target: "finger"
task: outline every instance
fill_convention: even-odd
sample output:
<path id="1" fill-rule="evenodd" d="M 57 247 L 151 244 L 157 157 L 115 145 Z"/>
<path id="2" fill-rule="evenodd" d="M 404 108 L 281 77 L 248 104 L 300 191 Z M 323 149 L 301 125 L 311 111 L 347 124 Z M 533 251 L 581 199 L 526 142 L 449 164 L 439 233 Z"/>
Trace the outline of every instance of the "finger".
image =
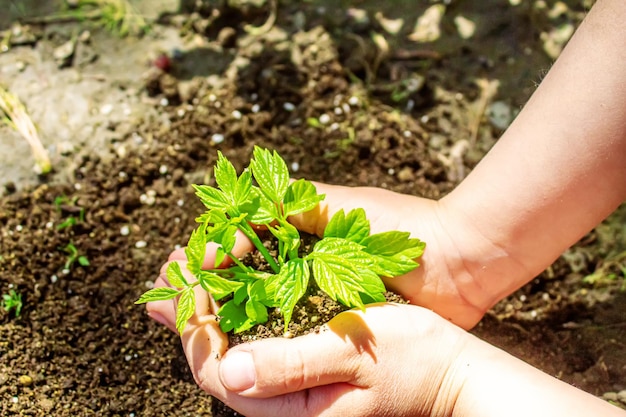
<path id="1" fill-rule="evenodd" d="M 325 198 L 317 207 L 310 211 L 289 217 L 289 221 L 298 229 L 306 232 L 322 236 L 325 228 L 329 221 L 335 213 L 342 209 L 346 212 L 358 208 L 364 209 L 370 222 L 372 234 L 392 230 L 407 230 L 402 224 L 411 223 L 415 215 L 414 210 L 417 197 L 401 194 L 375 187 L 349 187 L 313 182 L 316 187 L 318 194 L 325 194 Z"/>
<path id="2" fill-rule="evenodd" d="M 332 320 L 317 334 L 310 334 L 293 339 L 273 338 L 234 347 L 226 355 L 219 369 L 220 379 L 225 387 L 246 397 L 266 398 L 328 384 L 345 383 L 356 385 L 359 377 L 359 367 L 376 362 L 375 339 L 371 331 L 364 321 L 362 311 L 349 311 L 339 315 Z"/>
<path id="3" fill-rule="evenodd" d="M 251 251 L 255 248 L 252 243 L 241 231 L 237 230 L 236 235 L 236 240 L 232 252 L 234 256 L 239 257 L 243 256 L 246 253 Z M 213 242 L 208 242 L 206 246 L 204 262 L 203 263 L 203 269 L 210 269 L 215 268 L 215 256 L 218 245 Z M 187 257 L 185 253 L 185 247 L 174 250 L 168 257 L 168 261 L 186 261 Z M 222 263 L 218 267 L 224 268 L 231 264 L 232 262 L 231 258 L 226 257 Z M 165 265 L 160 269 L 163 274 Z"/>
<path id="4" fill-rule="evenodd" d="M 176 299 L 171 300 L 150 302 L 146 305 L 149 316 L 156 321 L 167 326 L 171 330 L 177 334 L 175 325 L 176 319 L 176 308 L 177 304 Z M 155 282 L 154 287 L 172 286 L 168 283 L 167 275 L 167 270 L 171 262 L 178 262 L 181 266 L 181 270 L 188 282 L 195 282 L 196 278 L 185 268 L 187 258 L 183 247 L 172 252 L 168 258 L 168 262 L 163 265 L 160 270 L 159 276 Z M 220 307 L 199 285 L 194 288 L 196 303 L 195 315 L 191 320 L 209 313 L 215 314 Z M 237 236 L 235 245 L 232 252 L 234 256 L 241 257 L 252 249 L 252 243 L 242 234 Z M 216 249 L 216 244 L 210 241 L 207 245 L 203 268 L 208 269 L 214 269 Z M 229 259 L 225 259 L 219 267 L 224 267 L 233 262 Z"/>

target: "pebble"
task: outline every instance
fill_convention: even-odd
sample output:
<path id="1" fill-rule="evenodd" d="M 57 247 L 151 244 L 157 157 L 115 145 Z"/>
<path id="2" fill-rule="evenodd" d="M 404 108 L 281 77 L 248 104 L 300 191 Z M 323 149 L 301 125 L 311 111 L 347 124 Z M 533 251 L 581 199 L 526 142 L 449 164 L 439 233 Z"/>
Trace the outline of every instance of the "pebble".
<path id="1" fill-rule="evenodd" d="M 288 111 L 290 112 L 295 110 L 295 106 L 294 104 L 289 102 L 285 102 L 283 106 L 284 110 Z"/>
<path id="2" fill-rule="evenodd" d="M 53 284 L 57 282 L 58 280 L 58 276 L 56 275 L 52 275 L 50 278 L 50 282 Z"/>
<path id="3" fill-rule="evenodd" d="M 251 107 L 251 111 L 254 113 L 258 113 L 260 110 L 260 106 L 259 104 L 255 104 Z"/>
<path id="4" fill-rule="evenodd" d="M 147 247 L 147 242 L 143 240 L 142 240 L 135 242 L 135 246 L 137 249 L 141 249 Z"/>
<path id="5" fill-rule="evenodd" d="M 321 114 L 319 118 L 319 122 L 323 124 L 328 124 L 330 121 L 330 116 L 327 114 Z"/>
<path id="6" fill-rule="evenodd" d="M 348 103 L 352 106 L 357 106 L 359 104 L 359 100 L 358 97 L 354 96 L 351 96 L 348 101 Z"/>
<path id="7" fill-rule="evenodd" d="M 33 381 L 33 378 L 28 375 L 22 375 L 18 377 L 18 380 L 19 384 L 26 387 L 32 385 Z"/>
<path id="8" fill-rule="evenodd" d="M 223 142 L 224 142 L 225 138 L 223 134 L 215 133 L 217 134 L 213 134 L 211 138 L 211 142 L 215 144 L 219 144 Z"/>
<path id="9" fill-rule="evenodd" d="M 130 230 L 129 226 L 125 225 L 120 228 L 120 234 L 123 236 L 128 236 L 130 232 Z"/>
<path id="10" fill-rule="evenodd" d="M 108 115 L 113 111 L 114 107 L 112 104 L 104 104 L 100 109 L 100 113 L 103 115 Z"/>
<path id="11" fill-rule="evenodd" d="M 242 113 L 240 111 L 236 110 L 235 109 L 232 113 L 232 117 L 237 120 L 240 120 L 242 117 Z"/>

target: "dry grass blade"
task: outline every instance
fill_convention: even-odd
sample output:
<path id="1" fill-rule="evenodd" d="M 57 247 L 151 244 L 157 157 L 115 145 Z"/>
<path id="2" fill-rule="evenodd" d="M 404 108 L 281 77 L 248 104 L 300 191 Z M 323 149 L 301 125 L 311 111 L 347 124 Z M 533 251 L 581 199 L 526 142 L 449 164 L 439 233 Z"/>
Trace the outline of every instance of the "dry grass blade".
<path id="1" fill-rule="evenodd" d="M 38 174 L 43 175 L 48 174 L 51 170 L 51 163 L 48 153 L 41 143 L 37 130 L 28 113 L 25 107 L 19 98 L 1 86 L 0 87 L 0 116 L 4 115 L 1 120 L 21 134 L 29 144 L 32 150 L 36 163 L 35 168 Z"/>

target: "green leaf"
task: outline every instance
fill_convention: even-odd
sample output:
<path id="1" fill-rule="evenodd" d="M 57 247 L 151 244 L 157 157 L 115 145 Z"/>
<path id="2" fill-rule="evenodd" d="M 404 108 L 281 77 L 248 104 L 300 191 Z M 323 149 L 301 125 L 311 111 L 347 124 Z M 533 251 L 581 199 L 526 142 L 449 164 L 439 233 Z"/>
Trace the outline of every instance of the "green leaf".
<path id="1" fill-rule="evenodd" d="M 244 283 L 227 279 L 215 273 L 207 271 L 201 271 L 197 276 L 203 289 L 212 295 L 217 300 L 221 299 L 228 295 L 232 294 L 240 288 L 244 286 Z"/>
<path id="2" fill-rule="evenodd" d="M 425 244 L 418 239 L 410 239 L 410 232 L 390 231 L 376 234 L 369 236 L 361 243 L 366 247 L 366 251 L 373 254 L 382 255 L 393 255 L 402 254 L 402 255 L 416 258 L 422 254 L 425 246 Z"/>
<path id="3" fill-rule="evenodd" d="M 231 203 L 234 203 L 236 199 L 237 177 L 237 173 L 231 162 L 218 150 L 218 158 L 214 170 L 215 179 L 218 186 Z"/>
<path id="4" fill-rule="evenodd" d="M 247 330 L 256 324 L 256 323 L 247 316 L 245 306 L 242 304 L 238 305 L 232 299 L 222 306 L 218 312 L 218 316 L 220 317 L 219 325 L 223 332 L 228 332 L 233 331 L 237 333 Z"/>
<path id="5" fill-rule="evenodd" d="M 254 224 L 269 224 L 280 216 L 276 204 L 274 203 L 265 195 L 261 191 L 258 187 L 253 187 L 252 192 L 253 196 L 248 204 L 241 209 L 250 214 L 249 221 Z"/>
<path id="6" fill-rule="evenodd" d="M 286 222 L 281 222 L 281 224 L 274 227 L 270 227 L 269 230 L 278 240 L 285 244 L 287 251 L 293 251 L 297 250 L 301 242 L 299 233 L 297 229 L 292 225 Z"/>
<path id="7" fill-rule="evenodd" d="M 270 151 L 259 147 L 255 147 L 253 153 L 253 158 L 250 164 L 250 169 L 262 192 L 273 202 L 282 202 L 289 184 L 289 173 L 285 162 L 276 151 Z"/>
<path id="8" fill-rule="evenodd" d="M 362 243 L 366 246 L 364 250 L 372 255 L 374 259 L 373 269 L 378 275 L 392 277 L 402 275 L 412 271 L 420 265 L 415 259 L 422 255 L 425 248 L 424 242 L 414 238 L 409 238 L 410 234 L 407 232 L 396 232 L 385 232 L 373 235 L 365 239 Z"/>
<path id="9" fill-rule="evenodd" d="M 324 238 L 331 237 L 343 238 L 360 244 L 364 239 L 368 237 L 370 232 L 370 224 L 366 217 L 365 210 L 358 208 L 360 209 L 353 209 L 346 215 L 343 209 L 335 213 L 330 220 L 325 229 L 324 234 Z"/>
<path id="10" fill-rule="evenodd" d="M 264 323 L 268 321 L 268 316 L 267 307 L 262 303 L 256 300 L 250 299 L 245 303 L 245 308 L 246 314 L 250 320 L 256 323 Z"/>
<path id="11" fill-rule="evenodd" d="M 238 179 L 234 194 L 234 199 L 237 205 L 237 206 L 241 206 L 249 202 L 252 188 L 252 175 L 249 170 L 245 170 Z"/>
<path id="12" fill-rule="evenodd" d="M 380 276 L 390 277 L 394 277 L 406 274 L 416 269 L 419 265 L 414 259 L 402 256 L 387 256 L 371 255 L 374 261 L 372 267 L 371 267 L 374 272 Z"/>
<path id="13" fill-rule="evenodd" d="M 313 252 L 307 256 L 307 258 L 316 256 L 316 254 L 321 253 L 332 254 L 341 257 L 362 268 L 367 268 L 371 267 L 374 261 L 372 255 L 363 251 L 364 247 L 358 243 L 342 238 L 333 238 L 327 237 L 317 242 L 314 247 Z"/>
<path id="14" fill-rule="evenodd" d="M 179 295 L 180 291 L 173 288 L 167 287 L 158 287 L 150 290 L 141 295 L 139 299 L 134 304 L 143 304 L 148 302 L 169 300 L 174 298 Z"/>
<path id="15" fill-rule="evenodd" d="M 326 196 L 317 194 L 317 190 L 311 182 L 301 179 L 290 184 L 287 189 L 284 199 L 284 215 L 287 216 L 293 215 L 309 211 L 316 207 L 324 198 Z"/>
<path id="16" fill-rule="evenodd" d="M 224 212 L 228 212 L 232 208 L 229 200 L 223 192 L 213 187 L 205 185 L 196 185 L 192 185 L 196 192 L 195 193 L 204 205 L 209 209 L 214 210 L 218 210 Z"/>
<path id="17" fill-rule="evenodd" d="M 295 305 L 302 297 L 305 293 L 308 286 L 310 275 L 309 267 L 306 261 L 300 258 L 296 258 L 288 261 L 281 269 L 280 273 L 272 276 L 265 281 L 265 288 L 268 298 L 274 299 L 274 302 L 280 309 L 285 321 L 285 332 L 291 319 Z"/>
<path id="18" fill-rule="evenodd" d="M 194 314 L 195 310 L 195 294 L 192 287 L 188 287 L 184 290 L 183 290 L 178 301 L 177 309 L 176 314 L 176 328 L 180 334 L 182 334 L 188 320 Z"/>
<path id="19" fill-rule="evenodd" d="M 189 285 L 185 278 L 183 274 L 179 262 L 171 262 L 168 266 L 166 272 L 166 276 L 169 283 L 173 286 L 177 288 L 184 288 L 189 286 Z"/>
<path id="20" fill-rule="evenodd" d="M 362 284 L 362 278 L 359 272 L 355 267 L 353 263 L 343 257 L 328 253 L 315 253 L 312 264 L 313 274 L 318 286 L 334 300 L 338 301 L 347 306 L 352 307 L 364 308 L 359 292 L 367 292 Z"/>
<path id="21" fill-rule="evenodd" d="M 187 258 L 187 268 L 192 274 L 197 275 L 202 268 L 206 251 L 206 239 L 205 228 L 201 226 L 193 231 L 190 237 L 186 248 L 185 249 L 185 254 Z"/>

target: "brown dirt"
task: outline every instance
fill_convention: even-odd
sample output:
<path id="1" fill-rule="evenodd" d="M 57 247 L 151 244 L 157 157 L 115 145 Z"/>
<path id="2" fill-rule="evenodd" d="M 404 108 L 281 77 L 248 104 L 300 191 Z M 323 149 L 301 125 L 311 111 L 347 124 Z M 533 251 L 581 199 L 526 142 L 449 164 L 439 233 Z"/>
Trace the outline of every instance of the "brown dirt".
<path id="1" fill-rule="evenodd" d="M 160 118 L 146 118 L 102 149 L 76 158 L 68 175 L 43 179 L 33 188 L 7 183 L 0 204 L 0 293 L 13 289 L 22 294 L 24 306 L 19 317 L 0 309 L 0 416 L 211 416 L 211 399 L 193 383 L 176 337 L 146 317 L 144 308 L 132 304 L 154 279 L 167 254 L 178 244 L 184 244 L 202 206 L 194 199 L 190 184 L 209 179 L 218 148 L 240 169 L 246 165 L 254 145 L 276 149 L 287 161 L 295 177 L 340 184 L 377 186 L 436 199 L 449 192 L 493 143 L 502 131 L 490 124 L 482 110 L 496 98 L 515 108 L 525 101 L 546 62 L 537 34 L 546 27 L 542 15 L 526 8 L 511 9 L 507 1 L 491 1 L 492 9 L 451 6 L 451 14 L 462 12 L 483 22 L 476 41 L 458 41 L 451 18 L 444 22 L 445 37 L 456 41 L 425 46 L 400 41 L 411 28 L 390 40 L 391 53 L 380 57 L 369 35 L 370 29 L 384 33 L 372 18 L 366 26 L 335 17 L 346 13 L 319 13 L 320 3 L 290 4 L 282 8 L 275 28 L 260 37 L 248 36 L 242 28 L 245 23 L 262 23 L 267 13 L 226 13 L 198 37 L 221 40 L 204 48 L 186 50 L 174 61 L 171 74 L 154 73 L 140 94 L 149 99 L 169 98 L 167 106 L 157 106 Z M 626 296 L 620 280 L 603 280 L 595 285 L 582 283 L 582 278 L 605 264 L 608 272 L 620 273 L 609 257 L 624 250 L 624 208 L 579 243 L 538 278 L 496 306 L 473 332 L 553 375 L 596 395 L 626 390 Z M 186 73 L 188 60 L 208 59 L 214 65 L 216 53 L 224 62 L 220 73 Z M 423 86 L 403 100 L 394 102 L 390 97 L 412 73 L 423 76 Z M 496 97 L 487 97 L 474 80 L 484 77 L 501 80 L 502 87 Z M 62 249 L 71 243 L 89 260 L 89 267 L 75 263 L 66 269 L 68 254 Z M 467 138 L 472 146 L 459 160 L 451 157 L 460 138 Z M 201 13 L 187 20 L 195 24 L 184 28 L 198 31 L 207 18 Z M 305 16 L 304 30 L 296 31 L 298 11 Z M 59 228 L 71 215 L 78 220 L 74 226 Z M 355 42 L 374 54 L 356 54 Z M 577 2 L 571 1 L 572 10 L 584 10 Z M 176 15 L 162 22 L 174 26 Z M 325 113 L 331 122 L 319 123 Z M 114 136 L 117 125 L 108 126 Z M 499 20 L 487 19 L 494 12 Z"/>

